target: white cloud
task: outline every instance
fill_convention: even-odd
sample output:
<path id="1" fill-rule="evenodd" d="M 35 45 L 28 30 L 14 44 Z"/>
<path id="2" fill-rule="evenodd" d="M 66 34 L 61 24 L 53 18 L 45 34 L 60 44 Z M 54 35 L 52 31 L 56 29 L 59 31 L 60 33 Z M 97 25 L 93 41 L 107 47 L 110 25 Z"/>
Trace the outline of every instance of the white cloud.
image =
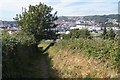
<path id="1" fill-rule="evenodd" d="M 58 15 L 85 15 L 98 14 L 102 14 L 117 13 L 117 11 L 118 7 L 117 9 L 118 3 L 117 5 L 118 0 L 99 0 L 101 1 L 93 0 L 53 0 L 55 1 L 51 0 L 1 0 L 0 3 L 0 19 L 9 20 L 11 20 L 14 16 L 15 18 L 15 14 L 21 13 L 22 9 L 22 7 L 26 7 L 27 8 L 29 4 L 30 4 L 34 5 L 39 3 L 40 2 L 41 2 L 53 7 L 54 9 L 54 11 L 58 11 Z M 75 4 L 72 3 L 79 3 L 75 5 Z"/>
<path id="2" fill-rule="evenodd" d="M 115 1 L 109 0 L 110 1 L 106 0 L 100 0 L 102 1 L 92 0 L 90 1 L 86 0 L 82 1 L 84 0 L 71 0 L 68 2 L 67 3 L 68 0 L 67 1 L 65 0 L 64 1 L 62 0 L 62 1 L 60 4 L 55 6 L 55 10 L 58 10 L 59 11 L 59 15 L 64 15 L 62 14 L 67 15 L 85 15 L 100 14 L 107 14 L 111 13 L 109 14 L 113 13 L 117 13 L 118 7 L 118 3 L 117 5 L 118 0 L 113 0 Z M 79 5 L 78 4 L 76 5 L 70 5 L 69 4 L 73 3 L 74 2 L 82 3 Z M 66 4 L 67 6 L 68 4 L 69 6 L 66 7 Z M 86 4 L 82 4 L 83 2 Z"/>
<path id="3" fill-rule="evenodd" d="M 1 0 L 0 3 L 0 17 L 1 15 L 0 19 L 2 16 L 2 19 L 7 20 L 12 20 L 13 16 L 14 18 L 16 14 L 20 14 L 22 11 L 22 7 L 26 7 L 27 8 L 30 4 L 34 5 L 39 3 L 40 2 L 47 2 L 47 0 L 46 1 L 44 0 Z"/>

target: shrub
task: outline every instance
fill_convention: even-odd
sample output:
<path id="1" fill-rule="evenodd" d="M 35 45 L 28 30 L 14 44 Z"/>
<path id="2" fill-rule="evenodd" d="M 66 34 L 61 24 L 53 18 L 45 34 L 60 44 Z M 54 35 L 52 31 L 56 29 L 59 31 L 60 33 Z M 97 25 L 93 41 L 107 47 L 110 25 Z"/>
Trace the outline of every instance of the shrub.
<path id="1" fill-rule="evenodd" d="M 115 39 L 116 34 L 115 33 L 113 30 L 114 29 L 111 29 L 105 33 L 102 34 L 104 35 L 102 35 L 104 39 Z"/>
<path id="2" fill-rule="evenodd" d="M 70 34 L 66 34 L 62 37 L 65 39 L 76 38 L 87 38 L 85 39 L 89 38 L 90 39 L 91 38 L 90 33 L 87 29 L 83 29 L 79 30 L 77 29 L 73 29 L 75 30 L 71 30 Z"/>
<path id="3" fill-rule="evenodd" d="M 96 59 L 97 59 L 103 62 L 107 62 L 107 61 L 109 62 L 109 66 L 113 67 L 112 66 L 119 68 L 120 68 L 120 53 L 119 49 L 120 49 L 117 42 L 113 40 L 109 40 L 97 39 L 90 39 L 78 38 L 80 39 L 76 39 L 62 40 L 61 42 L 57 43 L 58 48 L 59 47 L 58 49 L 65 49 L 67 48 L 73 51 L 77 49 L 77 50 L 81 50 L 84 51 L 85 55 L 89 57 L 87 58 L 94 57 Z"/>
<path id="4" fill-rule="evenodd" d="M 23 74 L 27 69 L 24 68 L 28 65 L 28 62 L 29 64 L 31 59 L 32 61 L 32 57 L 35 57 L 32 55 L 36 55 L 34 54 L 36 50 L 35 51 L 34 43 L 35 45 L 34 38 L 32 35 L 28 35 L 22 32 L 18 32 L 14 34 L 10 35 L 9 35 L 7 31 L 3 31 L 2 34 L 2 51 L 3 61 L 2 59 L 3 63 L 2 61 L 3 65 L 2 64 L 3 68 L 3 74 L 2 72 L 3 76 L 2 74 L 3 78 L 7 77 L 5 78 L 20 77 L 20 76 L 25 74 Z"/>

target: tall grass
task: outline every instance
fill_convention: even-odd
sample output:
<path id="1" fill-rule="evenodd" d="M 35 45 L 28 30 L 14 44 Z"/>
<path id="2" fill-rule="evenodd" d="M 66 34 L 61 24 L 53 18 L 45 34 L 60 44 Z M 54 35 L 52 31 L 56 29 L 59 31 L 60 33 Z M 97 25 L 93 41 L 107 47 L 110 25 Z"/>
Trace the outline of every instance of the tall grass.
<path id="1" fill-rule="evenodd" d="M 111 66 L 114 66 L 114 68 L 119 68 L 120 70 L 120 54 L 118 44 L 116 41 L 112 40 L 95 39 L 84 39 L 80 38 L 82 39 L 77 39 L 63 40 L 57 43 L 56 46 L 58 49 L 63 49 L 68 48 L 74 52 L 71 53 L 73 53 L 78 50 L 81 50 L 85 52 L 83 53 L 89 57 L 87 58 L 94 57 L 96 59 L 102 60 L 100 61 L 103 62 L 109 61 L 111 64 Z"/>
<path id="2" fill-rule="evenodd" d="M 50 58 L 51 58 L 51 65 L 53 65 L 49 67 L 51 67 L 56 70 L 57 70 L 58 74 L 59 77 L 62 78 L 83 78 L 87 77 L 86 78 L 90 77 L 95 78 L 105 78 L 118 77 L 118 76 L 120 69 L 120 54 L 118 44 L 118 42 L 114 40 L 92 39 L 84 39 L 80 38 L 78 39 L 74 39 L 62 40 L 58 42 L 53 46 L 48 49 L 48 53 Z M 39 46 L 43 47 L 43 48 L 50 44 L 49 42 L 42 42 Z M 51 73 L 55 73 L 51 71 L 50 72 L 53 77 L 55 76 Z"/>

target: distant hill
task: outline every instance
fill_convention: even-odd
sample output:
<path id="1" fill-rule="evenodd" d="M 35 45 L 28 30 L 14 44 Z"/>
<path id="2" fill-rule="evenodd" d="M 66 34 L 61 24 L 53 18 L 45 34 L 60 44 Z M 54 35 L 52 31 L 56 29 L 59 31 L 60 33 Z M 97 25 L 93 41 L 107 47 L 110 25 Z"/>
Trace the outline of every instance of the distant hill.
<path id="1" fill-rule="evenodd" d="M 108 15 L 100 15 L 88 16 L 84 16 L 84 18 L 82 19 L 87 20 L 95 20 L 96 23 L 101 23 L 105 22 L 109 19 L 118 19 L 118 14 L 112 14 Z"/>
<path id="2" fill-rule="evenodd" d="M 16 26 L 16 25 L 15 21 L 4 21 L 0 20 L 0 27 L 11 27 Z"/>
<path id="3" fill-rule="evenodd" d="M 86 16 L 60 16 L 58 17 L 58 21 L 63 21 L 61 20 L 68 21 L 73 21 L 73 22 L 77 20 L 83 19 L 84 20 L 93 20 L 97 23 L 101 23 L 105 22 L 109 19 L 118 19 L 118 14 L 111 14 L 109 15 L 100 15 Z"/>

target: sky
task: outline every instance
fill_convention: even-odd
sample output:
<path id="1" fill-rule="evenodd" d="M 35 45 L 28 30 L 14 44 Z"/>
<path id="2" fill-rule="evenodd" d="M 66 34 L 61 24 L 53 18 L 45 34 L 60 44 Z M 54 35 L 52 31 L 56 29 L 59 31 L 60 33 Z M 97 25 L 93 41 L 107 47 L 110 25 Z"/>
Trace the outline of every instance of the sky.
<path id="1" fill-rule="evenodd" d="M 113 14 L 117 14 L 118 12 L 118 4 L 119 0 L 98 0 L 100 1 L 96 0 L 0 0 L 0 20 L 4 20 L 9 21 L 13 20 L 13 18 L 14 18 L 16 14 L 21 14 L 22 10 L 22 7 L 29 8 L 27 7 L 31 4 L 32 5 L 40 4 L 38 3 L 41 2 L 47 4 L 49 6 L 53 7 L 53 12 L 58 11 L 57 15 L 60 16 L 79 16 L 94 15 L 98 15 Z"/>

